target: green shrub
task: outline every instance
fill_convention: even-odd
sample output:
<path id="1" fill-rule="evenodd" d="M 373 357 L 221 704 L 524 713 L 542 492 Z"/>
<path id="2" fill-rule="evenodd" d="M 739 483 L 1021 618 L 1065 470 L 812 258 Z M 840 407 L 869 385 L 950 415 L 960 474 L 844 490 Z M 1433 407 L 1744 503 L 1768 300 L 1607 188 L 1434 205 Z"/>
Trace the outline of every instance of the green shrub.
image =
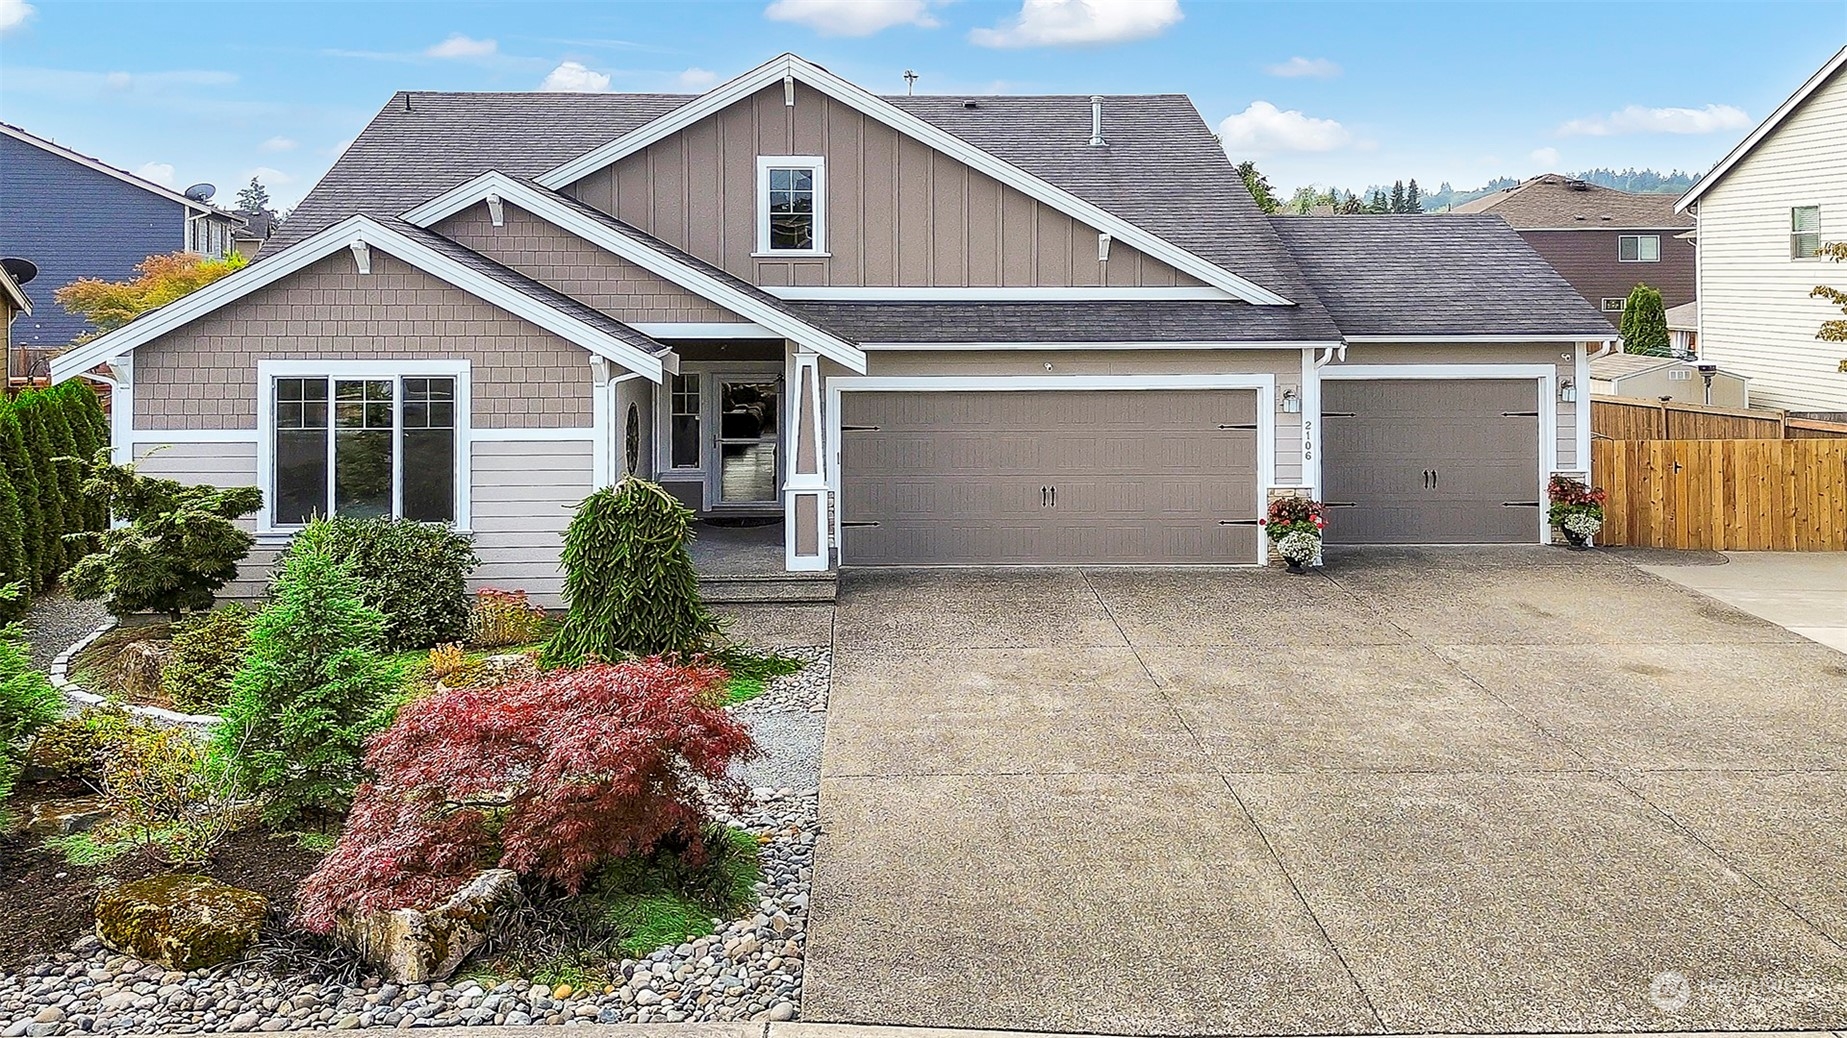
<path id="1" fill-rule="evenodd" d="M 246 655 L 253 614 L 242 606 L 228 606 L 183 621 L 174 627 L 168 654 L 161 669 L 161 690 L 178 709 L 190 713 L 215 712 L 224 705 L 232 681 L 242 666 Z"/>
<path id="2" fill-rule="evenodd" d="M 30 650 L 23 627 L 17 623 L 9 623 L 0 628 L 0 805 L 4 805 L 17 778 L 27 738 L 62 715 L 65 703 L 44 674 L 31 667 Z M 10 600 L 22 594 L 24 590 L 17 584 L 0 588 L 0 600 Z M 0 829 L 4 828 L 4 811 L 0 808 Z"/>
<path id="3" fill-rule="evenodd" d="M 138 724 L 122 707 L 113 704 L 89 707 L 76 714 L 62 717 L 40 729 L 32 740 L 27 759 L 32 766 L 54 776 L 98 783 L 102 781 L 104 765 L 112 749 L 126 738 L 131 725 Z"/>
<path id="4" fill-rule="evenodd" d="M 429 648 L 467 638 L 471 606 L 465 580 L 478 563 L 470 537 L 440 525 L 409 520 L 336 518 L 326 521 L 325 550 L 360 581 L 363 604 L 382 613 L 386 619 L 385 648 L 391 651 Z M 285 566 L 293 546 L 278 563 Z"/>
<path id="5" fill-rule="evenodd" d="M 72 594 L 81 599 L 104 599 L 107 609 L 118 617 L 145 611 L 164 612 L 178 619 L 183 612 L 203 612 L 211 609 L 217 591 L 237 576 L 237 567 L 254 543 L 254 537 L 236 521 L 257 511 L 263 498 L 256 487 L 223 488 L 191 484 L 140 475 L 133 464 L 113 465 L 101 451 L 87 466 L 88 476 L 83 485 L 84 495 L 100 501 L 125 524 L 82 537 L 97 545 L 65 575 Z"/>
<path id="6" fill-rule="evenodd" d="M 13 406 L 24 432 L 28 463 L 36 476 L 36 494 L 39 505 L 39 522 L 36 538 L 38 546 L 38 589 L 49 589 L 66 567 L 67 558 L 63 536 L 70 529 L 64 517 L 64 502 L 67 495 L 62 485 L 69 472 L 61 474 L 51 459 L 58 454 L 44 408 L 35 405 L 34 393 L 27 392 L 14 399 Z"/>
<path id="7" fill-rule="evenodd" d="M 562 560 L 566 575 L 565 594 L 570 607 L 563 625 L 546 644 L 544 657 L 547 664 L 574 665 L 591 658 L 615 661 L 629 656 L 694 654 L 710 648 L 718 632 L 718 623 L 702 602 L 690 553 L 692 512 L 657 485 L 631 475 L 611 487 L 596 491 L 580 503 L 566 532 Z"/>
<path id="8" fill-rule="evenodd" d="M 1672 356 L 1670 333 L 1667 326 L 1663 297 L 1659 291 L 1645 284 L 1637 284 L 1628 297 L 1620 321 L 1619 333 L 1622 339 L 1622 352 L 1629 354 L 1666 357 Z"/>
<path id="9" fill-rule="evenodd" d="M 111 436 L 107 417 L 94 390 L 83 382 L 72 380 L 60 384 L 51 390 L 58 400 L 75 442 L 75 456 L 81 459 L 93 459 L 99 451 L 110 446 Z M 86 498 L 83 504 L 83 524 L 85 529 L 100 531 L 108 525 L 108 512 L 102 502 Z"/>
<path id="10" fill-rule="evenodd" d="M 20 519 L 19 534 L 28 590 L 37 590 L 43 570 L 43 544 L 40 532 L 44 523 L 38 475 L 26 438 L 24 427 L 17 410 L 10 402 L 0 402 L 0 455 L 19 505 Z M 25 602 L 23 597 L 17 601 L 22 608 Z"/>
<path id="11" fill-rule="evenodd" d="M 174 865 L 202 865 L 217 842 L 235 828 L 236 804 L 229 775 L 206 769 L 206 746 L 186 730 L 131 720 L 120 739 L 110 746 L 103 762 L 102 793 L 112 816 L 97 829 L 97 839 L 107 844 L 127 842 L 155 860 Z"/>
<path id="12" fill-rule="evenodd" d="M 211 743 L 214 766 L 236 776 L 239 784 L 265 801 L 265 815 L 275 821 L 288 821 L 310 812 L 344 807 L 361 774 L 363 741 L 386 722 L 394 700 L 399 670 L 379 654 L 384 646 L 385 616 L 362 603 L 360 580 L 332 557 L 330 524 L 317 520 L 296 536 L 267 606 L 254 618 L 246 657 Z"/>
<path id="13" fill-rule="evenodd" d="M 0 586 L 18 584 L 22 592 L 0 602 L 0 619 L 14 619 L 24 614 L 31 600 L 24 590 L 35 582 L 36 573 L 26 553 L 24 540 L 26 536 L 21 503 L 8 468 L 4 463 L 0 463 Z M 0 442 L 0 453 L 5 449 Z"/>

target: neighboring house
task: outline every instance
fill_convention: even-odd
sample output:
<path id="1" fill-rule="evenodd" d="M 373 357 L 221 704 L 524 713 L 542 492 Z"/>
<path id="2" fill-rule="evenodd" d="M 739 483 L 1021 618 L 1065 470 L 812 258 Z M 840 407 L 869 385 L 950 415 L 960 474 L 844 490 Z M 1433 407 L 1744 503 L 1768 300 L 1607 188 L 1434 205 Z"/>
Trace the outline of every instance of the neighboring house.
<path id="1" fill-rule="evenodd" d="M 243 593 L 256 593 L 275 550 L 316 513 L 385 514 L 452 523 L 473 532 L 483 563 L 475 579 L 558 602 L 560 534 L 581 497 L 631 471 L 658 480 L 701 514 L 782 517 L 789 570 L 861 565 L 1260 563 L 1265 553 L 1258 521 L 1273 495 L 1311 494 L 1328 500 L 1337 542 L 1537 542 L 1547 538 L 1542 489 L 1554 471 L 1584 472 L 1589 460 L 1588 350 L 1613 338 L 1606 321 L 1498 218 L 1266 218 L 1194 107 L 1185 97 L 879 97 L 788 54 L 700 95 L 403 93 L 393 97 L 248 268 L 57 359 L 59 380 L 105 366 L 116 387 L 116 449 L 154 473 L 265 490 Z"/>
<path id="2" fill-rule="evenodd" d="M 276 226 L 276 219 L 268 212 L 239 209 L 235 214 L 242 222 L 232 233 L 233 250 L 247 257 L 255 257 L 264 244 L 273 236 Z"/>
<path id="3" fill-rule="evenodd" d="M 1749 380 L 1710 365 L 1671 358 L 1614 353 L 1590 361 L 1591 391 L 1596 394 L 1746 409 L 1750 405 Z"/>
<path id="4" fill-rule="evenodd" d="M 1455 214 L 1494 214 L 1504 219 L 1590 302 L 1608 315 L 1612 325 L 1618 324 L 1628 294 L 1643 282 L 1660 291 L 1668 308 L 1696 299 L 1694 243 L 1679 236 L 1693 226 L 1693 220 L 1675 211 L 1673 195 L 1625 192 L 1554 174 L 1544 174 L 1455 207 Z"/>
<path id="5" fill-rule="evenodd" d="M 1798 413 L 1847 412 L 1847 344 L 1817 340 L 1822 322 L 1841 317 L 1839 307 L 1808 295 L 1818 283 L 1847 289 L 1847 264 L 1829 262 L 1818 254 L 1825 243 L 1847 241 L 1847 48 L 1843 48 L 1681 198 L 1677 207 L 1697 216 L 1700 293 L 1698 337 L 1702 356 L 1751 379 L 1754 403 Z"/>
<path id="6" fill-rule="evenodd" d="M 0 251 L 34 262 L 41 272 L 28 288 L 34 313 L 14 327 L 15 343 L 28 348 L 62 347 L 90 328 L 84 317 L 67 312 L 53 300 L 54 291 L 84 277 L 118 281 L 134 277 L 134 267 L 149 256 L 187 250 L 219 257 L 232 251 L 232 233 L 241 222 L 238 217 L 11 125 L 0 123 Z"/>
<path id="7" fill-rule="evenodd" d="M 13 325 L 16 318 L 22 315 L 29 316 L 32 312 L 32 305 L 22 286 L 11 270 L 12 264 L 0 263 L 0 312 L 4 313 L 4 333 L 5 356 L 10 366 L 13 353 Z"/>
<path id="8" fill-rule="evenodd" d="M 1666 309 L 1665 314 L 1672 352 L 1679 357 L 1694 357 L 1698 355 L 1698 304 L 1697 300 Z"/>

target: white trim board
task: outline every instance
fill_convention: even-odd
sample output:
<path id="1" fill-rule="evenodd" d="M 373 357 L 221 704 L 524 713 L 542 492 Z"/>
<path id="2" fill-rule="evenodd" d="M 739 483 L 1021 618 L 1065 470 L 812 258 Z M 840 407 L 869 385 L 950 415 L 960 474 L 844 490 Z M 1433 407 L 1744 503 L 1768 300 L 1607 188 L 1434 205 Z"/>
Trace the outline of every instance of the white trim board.
<path id="1" fill-rule="evenodd" d="M 1847 45 L 1843 47 L 1746 137 L 1720 160 L 1708 173 L 1689 188 L 1675 203 L 1675 212 L 1684 212 L 1712 186 L 1720 181 L 1740 162 L 1777 129 L 1804 103 L 1837 73 L 1847 66 Z"/>
<path id="2" fill-rule="evenodd" d="M 642 333 L 656 339 L 684 338 L 707 339 L 782 339 L 783 335 L 754 322 L 632 322 L 629 326 Z"/>
<path id="3" fill-rule="evenodd" d="M 1268 350 L 1291 351 L 1303 349 L 1322 349 L 1338 346 L 1339 342 L 1311 342 L 1295 341 L 1273 342 L 1170 342 L 1148 340 L 1143 341 L 1070 342 L 861 342 L 861 349 L 871 352 L 905 351 L 916 352 L 959 351 L 1043 351 L 1126 350 L 1148 352 L 1163 350 Z"/>
<path id="4" fill-rule="evenodd" d="M 887 302 L 1067 301 L 1080 302 L 1115 301 L 1227 301 L 1237 298 L 1222 289 L 1209 286 L 1094 287 L 1074 286 L 967 287 L 907 286 L 765 286 L 763 290 L 781 299 L 799 301 Z"/>
<path id="5" fill-rule="evenodd" d="M 1185 390 L 1253 390 L 1257 396 L 1257 469 L 1255 515 L 1264 515 L 1268 489 L 1275 484 L 1275 375 L 1258 373 L 1232 373 L 1228 374 L 1011 376 L 921 376 L 835 377 L 826 380 L 825 435 L 823 447 L 830 493 L 834 496 L 833 543 L 842 544 L 840 497 L 842 474 L 840 462 L 842 394 L 848 392 L 904 391 L 909 392 L 998 392 Z M 1263 566 L 1267 561 L 1267 540 L 1258 529 L 1256 558 L 1250 564 Z"/>
<path id="6" fill-rule="evenodd" d="M 1550 524 L 1545 503 L 1547 499 L 1546 490 L 1551 474 L 1559 470 L 1557 443 L 1557 367 L 1547 364 L 1488 364 L 1466 365 L 1422 364 L 1392 365 L 1331 365 L 1320 369 L 1319 379 L 1359 381 L 1404 379 L 1435 380 L 1512 380 L 1531 379 L 1536 383 L 1539 436 L 1537 463 L 1538 482 L 1536 489 L 1539 504 L 1538 543 L 1550 543 Z M 1586 387 L 1580 387 L 1580 401 L 1588 399 Z"/>
<path id="7" fill-rule="evenodd" d="M 344 248 L 358 244 L 375 247 L 455 287 L 658 382 L 674 359 L 651 354 L 501 283 L 365 216 L 355 216 L 313 235 L 271 259 L 247 267 L 52 360 L 53 382 L 62 382 L 292 274 Z"/>
<path id="8" fill-rule="evenodd" d="M 476 428 L 471 429 L 469 439 L 471 443 L 514 442 L 581 442 L 595 439 L 598 431 L 591 427 L 549 428 Z"/>
<path id="9" fill-rule="evenodd" d="M 858 373 L 866 369 L 866 357 L 855 345 L 731 285 L 721 279 L 591 219 L 549 193 L 497 171 L 487 172 L 407 212 L 403 219 L 426 228 L 493 195 L 541 219 L 762 326 L 802 344 Z"/>
<path id="10" fill-rule="evenodd" d="M 166 430 L 128 429 L 125 442 L 136 445 L 185 444 L 223 444 L 246 443 L 255 444 L 260 441 L 260 431 L 256 429 L 241 430 Z"/>
<path id="11" fill-rule="evenodd" d="M 1567 336 L 1554 334 L 1534 335 L 1506 334 L 1482 335 L 1349 335 L 1344 337 L 1347 342 L 1353 344 L 1401 344 L 1406 345 L 1468 343 L 1524 343 L 1543 344 L 1614 340 L 1615 336 L 1610 334 L 1586 334 Z"/>
<path id="12" fill-rule="evenodd" d="M 873 94 L 793 54 L 785 53 L 632 131 L 534 178 L 543 188 L 560 189 L 787 78 L 806 85 L 997 180 L 1206 283 L 1259 305 L 1293 305 L 1290 300 L 1206 260 L 896 107 Z"/>

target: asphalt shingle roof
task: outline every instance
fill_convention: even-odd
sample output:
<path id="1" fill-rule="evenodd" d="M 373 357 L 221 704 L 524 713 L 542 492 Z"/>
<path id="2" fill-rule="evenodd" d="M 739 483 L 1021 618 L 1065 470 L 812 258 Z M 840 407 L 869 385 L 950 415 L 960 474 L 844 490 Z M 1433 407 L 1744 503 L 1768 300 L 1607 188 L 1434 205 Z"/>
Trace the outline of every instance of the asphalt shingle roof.
<path id="1" fill-rule="evenodd" d="M 1608 319 L 1588 302 L 1498 216 L 1352 215 L 1321 218 L 1280 216 L 1270 218 L 1313 287 L 1345 334 L 1352 336 L 1526 335 L 1604 340 L 1613 336 Z"/>
<path id="2" fill-rule="evenodd" d="M 445 257 L 486 275 L 508 288 L 569 316 L 649 354 L 662 355 L 671 352 L 671 348 L 626 324 L 578 300 L 484 256 L 450 239 L 396 218 L 389 218 L 381 221 L 393 230 L 441 254 Z"/>
<path id="3" fill-rule="evenodd" d="M 1517 229 L 1648 229 L 1693 228 L 1695 222 L 1690 216 L 1673 212 L 1677 195 L 1664 193 L 1631 193 L 1575 180 L 1555 174 L 1546 174 L 1528 179 L 1515 187 L 1498 191 L 1455 207 L 1450 214 L 1494 213 Z"/>
<path id="4" fill-rule="evenodd" d="M 1196 342 L 1203 341 L 1250 342 L 1335 341 L 1339 335 L 1325 325 L 1325 318 L 1290 307 L 1259 306 L 1239 301 L 1162 301 L 994 302 L 874 302 L 870 303 L 798 302 L 790 304 L 814 323 L 858 342 Z"/>

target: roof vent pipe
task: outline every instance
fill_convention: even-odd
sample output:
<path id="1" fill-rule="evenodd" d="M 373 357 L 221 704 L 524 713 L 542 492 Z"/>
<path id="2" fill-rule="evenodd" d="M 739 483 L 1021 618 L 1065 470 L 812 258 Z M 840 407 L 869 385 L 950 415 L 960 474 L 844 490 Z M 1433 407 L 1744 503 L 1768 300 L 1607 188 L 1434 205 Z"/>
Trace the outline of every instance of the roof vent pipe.
<path id="1" fill-rule="evenodd" d="M 1092 105 L 1092 134 L 1089 144 L 1093 147 L 1103 147 L 1106 143 L 1102 134 L 1102 106 L 1104 100 L 1102 95 L 1092 95 L 1091 99 Z"/>

